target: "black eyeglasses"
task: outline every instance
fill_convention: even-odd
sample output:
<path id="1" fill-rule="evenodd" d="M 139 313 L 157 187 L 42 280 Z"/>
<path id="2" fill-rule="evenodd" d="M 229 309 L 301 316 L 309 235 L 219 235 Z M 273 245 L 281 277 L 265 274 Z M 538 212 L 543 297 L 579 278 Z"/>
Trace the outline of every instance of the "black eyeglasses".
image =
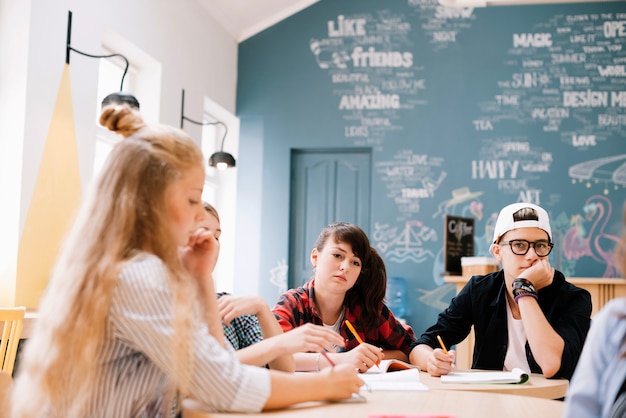
<path id="1" fill-rule="evenodd" d="M 530 242 L 526 240 L 517 239 L 506 242 L 499 243 L 502 245 L 508 244 L 512 252 L 517 255 L 526 255 L 528 252 L 531 246 L 533 247 L 537 256 L 542 257 L 548 256 L 553 248 L 554 244 L 549 242 L 545 240 Z"/>

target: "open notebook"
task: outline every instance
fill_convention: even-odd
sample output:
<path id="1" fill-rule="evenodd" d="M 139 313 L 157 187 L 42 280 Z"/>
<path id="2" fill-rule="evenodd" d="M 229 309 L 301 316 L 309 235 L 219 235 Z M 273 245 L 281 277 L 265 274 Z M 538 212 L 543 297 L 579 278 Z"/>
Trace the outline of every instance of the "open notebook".
<path id="1" fill-rule="evenodd" d="M 366 374 L 374 374 L 390 372 L 395 372 L 403 370 L 414 369 L 418 369 L 418 366 L 412 365 L 403 361 L 394 359 L 388 359 L 384 360 L 381 360 L 379 366 L 374 366 L 367 370 Z"/>
<path id="2" fill-rule="evenodd" d="M 419 369 L 415 368 L 409 368 L 409 369 L 388 373 L 365 373 L 358 375 L 366 384 L 360 388 L 362 392 L 370 390 L 373 391 L 428 391 L 428 387 L 423 384 L 420 380 Z"/>
<path id="3" fill-rule="evenodd" d="M 441 376 L 441 383 L 477 383 L 500 384 L 521 384 L 527 382 L 529 379 L 529 374 L 523 370 L 515 367 L 512 371 L 481 371 L 459 372 L 452 372 L 447 375 Z"/>

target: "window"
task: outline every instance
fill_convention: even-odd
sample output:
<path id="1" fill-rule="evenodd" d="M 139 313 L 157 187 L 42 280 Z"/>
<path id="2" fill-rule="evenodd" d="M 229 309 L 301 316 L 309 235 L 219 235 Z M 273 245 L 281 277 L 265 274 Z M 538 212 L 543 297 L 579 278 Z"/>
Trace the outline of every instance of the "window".
<path id="1" fill-rule="evenodd" d="M 203 126 L 200 145 L 204 156 L 206 174 L 203 199 L 215 206 L 220 216 L 221 228 L 223 232 L 220 239 L 220 256 L 213 275 L 217 291 L 234 292 L 234 267 L 235 257 L 234 253 L 236 194 L 237 168 L 221 170 L 208 166 L 208 159 L 215 152 L 220 150 L 224 141 L 224 151 L 230 153 L 237 159 L 239 131 L 239 119 L 210 99 L 205 98 L 203 122 L 212 122 L 219 121 L 227 125 L 227 132 L 221 124 Z"/>
<path id="2" fill-rule="evenodd" d="M 99 68 L 98 91 L 96 108 L 97 122 L 96 120 L 97 130 L 93 169 L 94 174 L 98 173 L 101 169 L 108 155 L 116 143 L 121 140 L 120 136 L 99 125 L 99 120 L 101 109 L 101 102 L 107 95 L 113 92 L 120 91 L 121 82 L 124 71 L 126 65 L 124 60 L 120 57 L 112 57 L 110 58 L 101 58 Z M 129 92 L 135 95 L 135 87 L 137 74 L 136 69 L 130 64 L 129 68 L 124 80 L 123 91 Z M 106 50 L 101 55 L 108 55 L 114 53 Z"/>
<path id="3" fill-rule="evenodd" d="M 132 94 L 140 101 L 142 117 L 149 123 L 157 123 L 158 119 L 160 103 L 161 69 L 161 64 L 144 52 L 117 34 L 109 30 L 105 30 L 102 53 L 97 55 L 121 54 L 129 60 L 129 67 L 122 87 L 121 83 L 126 64 L 123 58 L 117 56 L 99 59 L 99 69 L 97 103 L 95 104 L 96 126 L 96 140 L 93 170 L 94 175 L 100 171 L 105 160 L 115 144 L 121 140 L 120 136 L 99 125 L 99 119 L 101 111 L 101 102 L 108 94 L 122 90 Z"/>

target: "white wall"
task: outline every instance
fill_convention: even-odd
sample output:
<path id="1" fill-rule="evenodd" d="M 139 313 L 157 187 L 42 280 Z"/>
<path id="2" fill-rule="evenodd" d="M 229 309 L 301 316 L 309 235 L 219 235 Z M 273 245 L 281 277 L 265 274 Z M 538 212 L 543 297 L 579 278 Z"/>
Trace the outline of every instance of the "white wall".
<path id="1" fill-rule="evenodd" d="M 8 206 L 9 212 L 2 212 L 0 247 L 3 257 L 0 268 L 0 287 L 15 274 L 15 254 L 19 241 L 19 232 L 23 228 L 43 151 L 65 61 L 68 11 L 73 13 L 71 46 L 90 54 L 101 54 L 104 34 L 113 31 L 158 61 L 162 67 L 160 111 L 160 122 L 180 127 L 181 91 L 185 89 L 185 115 L 191 118 L 201 119 L 205 98 L 209 98 L 231 113 L 235 113 L 237 63 L 237 42 L 207 14 L 196 0 L 106 0 L 0 0 L 0 75 L 2 79 L 0 86 L 0 120 L 11 128 L 10 137 L 2 135 L 2 160 L 24 161 L 22 166 L 16 165 L 9 172 L 3 168 L 0 174 L 4 206 Z M 82 188 L 89 186 L 93 168 L 97 92 L 98 60 L 71 52 L 70 67 L 72 95 Z M 201 128 L 186 123 L 185 130 L 199 141 Z M 4 145 L 6 141 L 12 141 L 10 148 Z M 19 47 L 8 51 L 10 45 Z"/>
<path id="2" fill-rule="evenodd" d="M 17 250 L 18 246 L 20 210 L 21 182 L 15 180 L 21 178 L 25 111 L 28 40 L 28 23 L 30 12 L 30 1 L 0 0 L 0 124 L 2 131 L 0 138 L 0 193 L 2 197 L 0 207 L 0 290 L 0 305 L 10 305 L 15 296 L 15 279 L 17 264 Z"/>

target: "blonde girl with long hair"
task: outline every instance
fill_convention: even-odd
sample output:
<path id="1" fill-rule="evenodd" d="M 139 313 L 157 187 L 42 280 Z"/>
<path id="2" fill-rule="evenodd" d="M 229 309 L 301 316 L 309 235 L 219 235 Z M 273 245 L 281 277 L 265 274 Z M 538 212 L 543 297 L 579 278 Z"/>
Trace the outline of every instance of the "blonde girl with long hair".
<path id="1" fill-rule="evenodd" d="M 27 341 L 14 386 L 12 417 L 156 417 L 169 416 L 174 392 L 190 396 L 215 410 L 250 412 L 283 407 L 297 402 L 349 398 L 363 384 L 352 367 L 338 367 L 320 374 L 294 375 L 240 364 L 232 348 L 226 350 L 211 272 L 216 262 L 219 243 L 210 230 L 196 227 L 204 214 L 201 197 L 205 176 L 201 151 L 183 131 L 167 126 L 147 127 L 138 113 L 125 104 L 104 108 L 100 120 L 103 125 L 125 137 L 113 150 L 83 203 L 64 243 L 39 308 L 39 317 L 33 337 Z"/>

